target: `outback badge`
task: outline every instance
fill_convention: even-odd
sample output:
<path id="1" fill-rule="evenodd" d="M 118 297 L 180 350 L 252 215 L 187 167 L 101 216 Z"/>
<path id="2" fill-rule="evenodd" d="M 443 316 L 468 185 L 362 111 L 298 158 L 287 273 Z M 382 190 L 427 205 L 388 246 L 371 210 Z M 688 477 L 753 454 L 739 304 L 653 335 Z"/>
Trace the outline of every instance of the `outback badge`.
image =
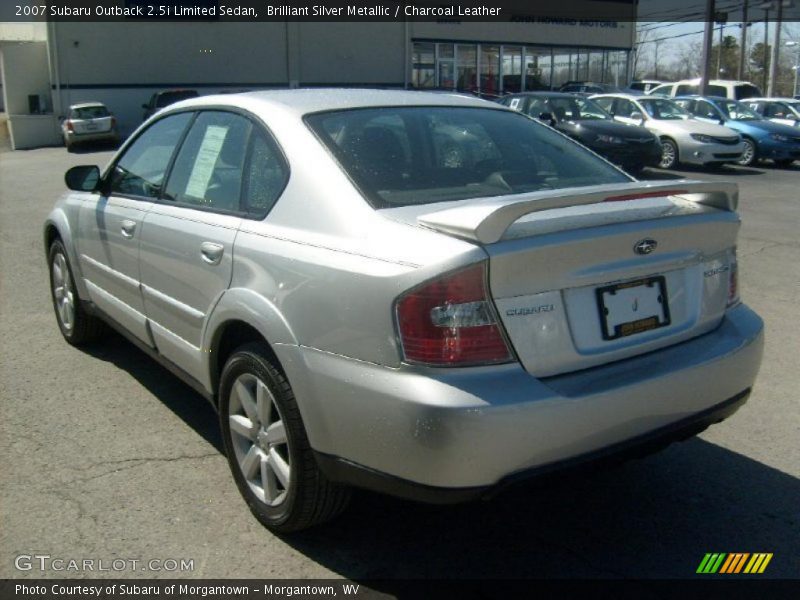
<path id="1" fill-rule="evenodd" d="M 651 253 L 656 249 L 657 245 L 656 240 L 650 238 L 646 238 L 637 242 L 633 247 L 634 253 L 641 255 L 647 255 Z"/>

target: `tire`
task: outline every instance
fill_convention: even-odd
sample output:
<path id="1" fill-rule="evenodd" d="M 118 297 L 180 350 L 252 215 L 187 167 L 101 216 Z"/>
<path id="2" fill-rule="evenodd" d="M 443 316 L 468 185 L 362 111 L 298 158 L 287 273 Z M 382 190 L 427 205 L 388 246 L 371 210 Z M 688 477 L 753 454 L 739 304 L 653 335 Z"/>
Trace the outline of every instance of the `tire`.
<path id="1" fill-rule="evenodd" d="M 319 469 L 308 441 L 303 422 L 291 386 L 283 374 L 268 358 L 272 354 L 265 343 L 251 343 L 237 349 L 226 363 L 221 376 L 219 389 L 220 419 L 223 441 L 234 481 L 254 516 L 266 527 L 276 533 L 286 533 L 305 529 L 334 518 L 346 508 L 351 493 L 349 488 L 330 482 Z"/>
<path id="2" fill-rule="evenodd" d="M 66 341 L 72 345 L 77 346 L 94 341 L 102 337 L 107 330 L 106 326 L 101 320 L 85 311 L 74 285 L 74 278 L 66 251 L 61 240 L 57 239 L 51 244 L 48 254 L 48 265 L 49 269 L 51 297 L 57 322 L 62 335 Z"/>
<path id="3" fill-rule="evenodd" d="M 774 161 L 777 167 L 782 168 L 787 168 L 791 167 L 794 162 L 794 159 L 783 159 L 781 160 L 776 160 Z"/>
<path id="4" fill-rule="evenodd" d="M 753 166 L 757 161 L 757 149 L 754 141 L 748 138 L 743 138 L 744 150 L 742 154 L 742 158 L 735 163 L 741 166 Z"/>
<path id="5" fill-rule="evenodd" d="M 662 139 L 662 157 L 659 163 L 659 167 L 663 169 L 672 169 L 676 167 L 679 161 L 679 153 L 677 145 L 672 139 Z"/>

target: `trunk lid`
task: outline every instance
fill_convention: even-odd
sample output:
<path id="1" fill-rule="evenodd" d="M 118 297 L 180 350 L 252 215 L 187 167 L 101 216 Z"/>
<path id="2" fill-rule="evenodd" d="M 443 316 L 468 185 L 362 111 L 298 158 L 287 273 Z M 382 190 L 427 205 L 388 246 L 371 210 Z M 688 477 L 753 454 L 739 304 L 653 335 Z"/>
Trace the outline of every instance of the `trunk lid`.
<path id="1" fill-rule="evenodd" d="M 728 301 L 729 274 L 735 267 L 735 245 L 739 226 L 736 184 L 672 181 L 552 190 L 525 195 L 384 210 L 387 216 L 481 244 L 489 257 L 489 287 L 501 322 L 522 365 L 532 374 L 541 377 L 587 368 L 674 344 L 714 329 L 723 317 Z"/>
<path id="2" fill-rule="evenodd" d="M 112 127 L 112 116 L 111 116 L 88 119 L 70 119 L 76 134 L 102 133 L 110 131 Z"/>

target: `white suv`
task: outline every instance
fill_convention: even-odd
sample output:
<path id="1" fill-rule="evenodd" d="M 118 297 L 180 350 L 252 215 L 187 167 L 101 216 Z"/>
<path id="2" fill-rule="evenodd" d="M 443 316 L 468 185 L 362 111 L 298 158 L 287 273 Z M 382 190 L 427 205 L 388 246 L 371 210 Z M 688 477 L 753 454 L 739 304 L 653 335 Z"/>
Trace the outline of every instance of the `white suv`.
<path id="1" fill-rule="evenodd" d="M 742 100 L 762 96 L 761 90 L 753 84 L 746 81 L 724 80 L 710 80 L 708 88 L 707 95 L 722 97 L 729 99 Z M 645 93 L 649 95 L 662 95 L 671 97 L 691 95 L 697 95 L 701 93 L 700 88 L 701 78 L 662 84 Z"/>

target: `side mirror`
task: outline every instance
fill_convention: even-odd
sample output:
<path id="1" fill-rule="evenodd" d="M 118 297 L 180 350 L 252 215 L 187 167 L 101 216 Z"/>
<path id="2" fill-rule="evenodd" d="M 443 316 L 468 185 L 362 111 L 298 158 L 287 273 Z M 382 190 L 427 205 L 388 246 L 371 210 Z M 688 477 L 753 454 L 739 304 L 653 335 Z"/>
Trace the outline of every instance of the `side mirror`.
<path id="1" fill-rule="evenodd" d="M 629 119 L 636 120 L 643 122 L 644 118 L 641 112 L 637 111 L 633 111 L 630 115 Z"/>
<path id="2" fill-rule="evenodd" d="M 65 181 L 66 185 L 70 190 L 90 192 L 96 190 L 100 179 L 100 171 L 98 167 L 94 165 L 85 165 L 70 168 L 65 175 Z"/>
<path id="3" fill-rule="evenodd" d="M 545 122 L 552 126 L 556 125 L 556 120 L 553 114 L 549 112 L 543 112 L 538 116 L 538 120 Z"/>

